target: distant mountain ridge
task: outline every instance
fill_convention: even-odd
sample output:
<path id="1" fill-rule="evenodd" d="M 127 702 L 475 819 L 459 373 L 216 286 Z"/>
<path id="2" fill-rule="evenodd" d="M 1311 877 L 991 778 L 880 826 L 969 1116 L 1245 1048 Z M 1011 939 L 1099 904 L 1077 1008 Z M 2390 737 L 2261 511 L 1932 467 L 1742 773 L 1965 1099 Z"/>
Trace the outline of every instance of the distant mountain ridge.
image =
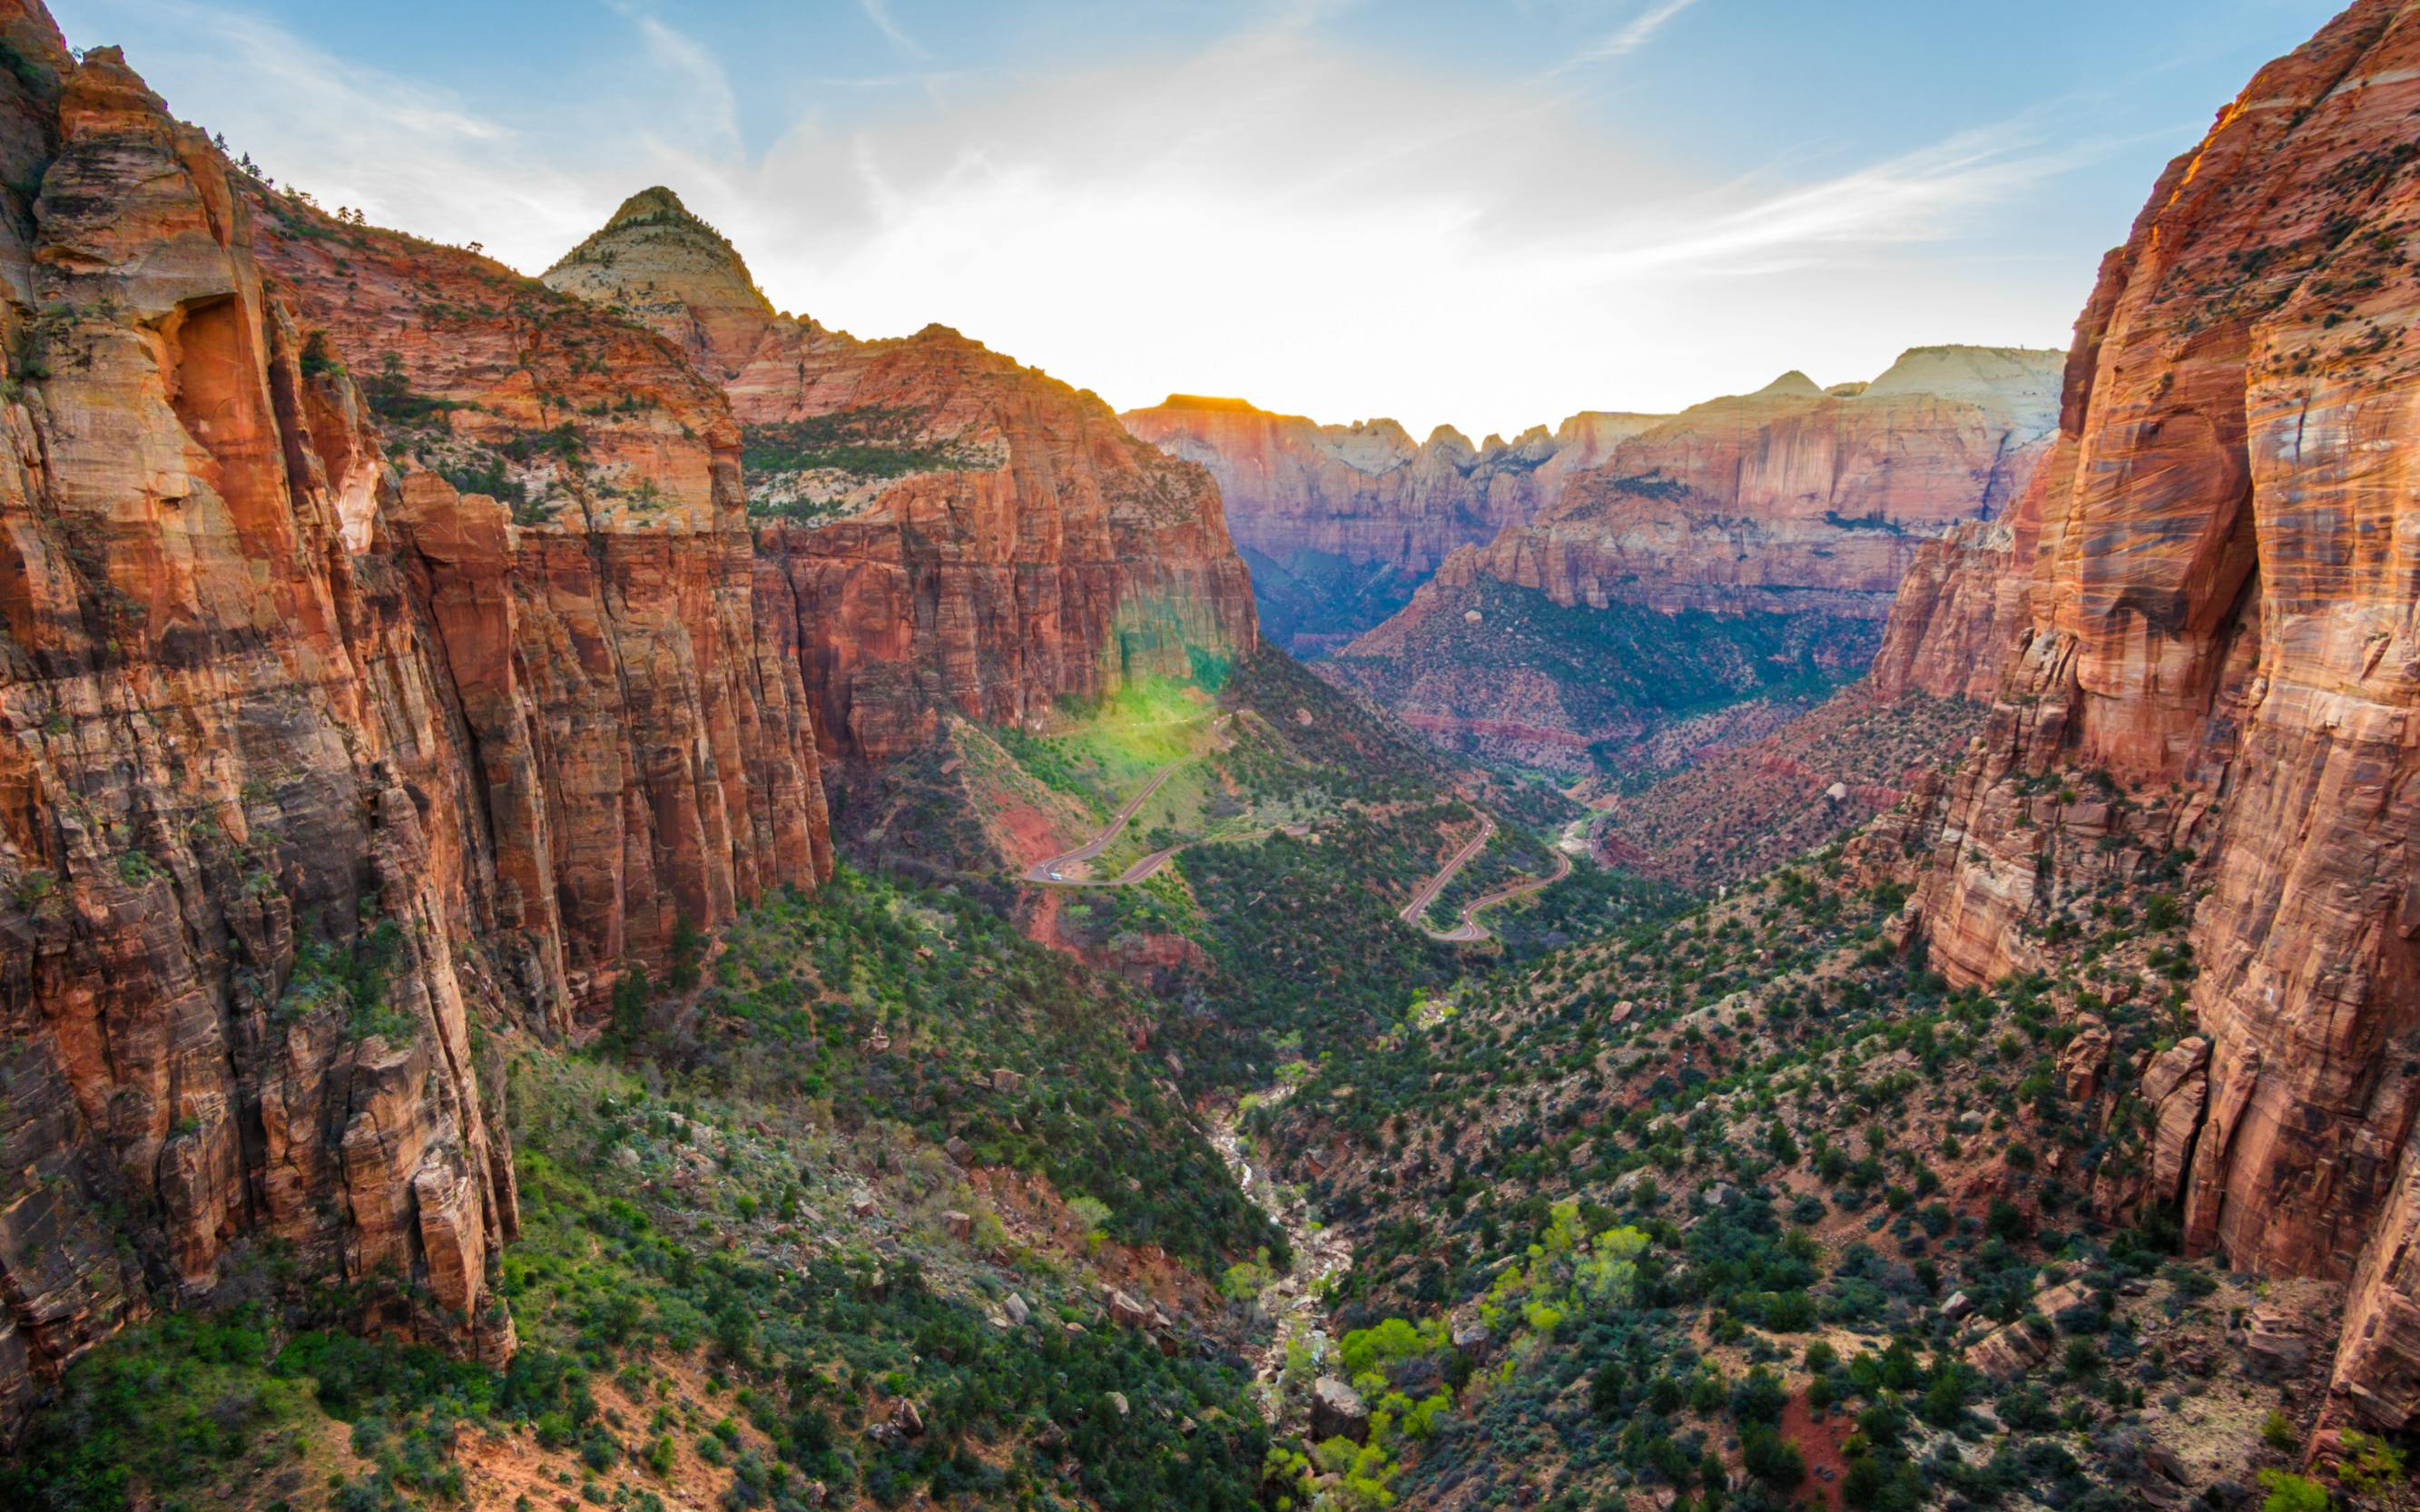
<path id="1" fill-rule="evenodd" d="M 1693 630 L 1699 668 L 1664 686 L 1699 687 L 1686 706 L 1702 709 L 1710 674 L 1745 698 L 1781 686 L 1804 692 L 1856 675 L 1875 653 L 1894 595 L 1931 538 L 1957 522 L 1993 518 L 2024 487 L 2058 424 L 2060 353 L 2023 348 L 1914 347 L 1872 382 L 1823 388 L 1794 370 L 1750 394 L 1724 396 L 1641 424 L 1561 476 L 1557 493 L 1529 517 L 1450 554 L 1399 612 L 1338 651 L 1323 670 L 1450 745 L 1477 753 L 1575 770 L 1653 733 L 1680 710 L 1606 702 L 1605 687 L 1621 683 L 1575 644 L 1552 658 L 1568 669 L 1561 676 L 1508 678 L 1500 671 L 1504 614 L 1587 638 L 1584 621 L 1520 606 L 1494 585 L 1528 593 L 1557 608 L 1704 616 L 1737 625 L 1752 655 L 1715 657 Z M 1607 643 L 1646 645 L 1633 627 Z"/>

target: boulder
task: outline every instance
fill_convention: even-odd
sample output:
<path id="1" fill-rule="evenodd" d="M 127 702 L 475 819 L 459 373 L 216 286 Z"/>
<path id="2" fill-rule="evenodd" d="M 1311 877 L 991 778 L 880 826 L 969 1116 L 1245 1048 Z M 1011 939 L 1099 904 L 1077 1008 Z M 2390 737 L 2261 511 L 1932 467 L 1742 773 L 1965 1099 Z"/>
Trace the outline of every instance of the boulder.
<path id="1" fill-rule="evenodd" d="M 1347 1382 L 1328 1375 L 1316 1378 L 1312 1392 L 1311 1427 L 1313 1440 L 1320 1442 L 1341 1437 L 1358 1443 L 1366 1440 L 1370 1421 L 1369 1412 L 1358 1394 Z"/>

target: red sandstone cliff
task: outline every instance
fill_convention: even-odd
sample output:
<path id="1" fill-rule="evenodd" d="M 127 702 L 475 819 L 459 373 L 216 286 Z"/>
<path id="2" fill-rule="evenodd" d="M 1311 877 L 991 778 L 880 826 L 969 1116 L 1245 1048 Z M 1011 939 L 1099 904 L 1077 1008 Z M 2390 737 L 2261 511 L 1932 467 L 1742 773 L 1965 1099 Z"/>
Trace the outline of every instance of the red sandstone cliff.
<path id="1" fill-rule="evenodd" d="M 593 1006 L 625 962 L 659 963 L 679 922 L 708 928 L 766 887 L 827 872 L 830 855 L 811 700 L 793 627 L 799 609 L 789 585 L 756 563 L 742 504 L 738 433 L 721 395 L 674 348 L 646 331 L 467 253 L 374 228 L 349 225 L 251 185 L 262 261 L 305 327 L 370 391 L 385 418 L 391 447 L 413 471 L 390 519 L 400 559 L 421 589 L 489 792 L 504 930 L 536 939 L 537 970 Z M 443 473 L 512 501 L 458 500 Z"/>
<path id="2" fill-rule="evenodd" d="M 816 749 L 791 584 L 755 558 L 741 505 L 737 430 L 721 394 L 659 336 L 469 255 L 338 222 L 230 170 L 198 130 L 177 124 L 110 48 L 70 59 L 48 16 L 23 0 L 0 0 L 0 34 L 18 61 L 0 75 L 0 317 L 8 366 L 0 403 L 0 1427 L 71 1356 L 151 1304 L 212 1295 L 274 1240 L 310 1279 L 355 1282 L 384 1326 L 497 1356 L 514 1342 L 489 1263 L 518 1220 L 497 1081 L 474 1063 L 474 1022 L 557 1025 L 596 1003 L 622 968 L 662 962 L 679 921 L 710 927 L 769 885 L 813 882 L 830 864 Z"/>
<path id="3" fill-rule="evenodd" d="M 1457 548 L 1486 542 L 1506 527 L 1524 523 L 1554 498 L 1565 476 L 1602 463 L 1621 441 L 1653 425 L 1666 417 L 1596 412 L 1575 414 L 1551 433 L 1537 426 L 1511 442 L 1491 435 L 1480 447 L 1448 425 L 1416 445 L 1401 425 L 1388 418 L 1325 426 L 1304 417 L 1264 412 L 1241 400 L 1171 394 L 1162 405 L 1123 414 L 1127 429 L 1173 455 L 1203 465 L 1218 481 L 1237 545 L 1280 561 L 1303 549 L 1426 574 Z"/>
<path id="4" fill-rule="evenodd" d="M 1992 517 L 2024 487 L 2055 421 L 2057 355 L 2023 349 L 1916 348 L 1871 384 L 1827 393 L 1794 372 L 1756 393 L 1703 403 L 1620 442 L 1601 464 L 1572 475 L 1538 517 L 1450 559 L 1437 575 L 1441 588 L 1481 575 L 1544 593 L 1559 603 L 1601 606 L 1618 598 L 1663 610 L 1796 609 L 1819 601 L 1839 613 L 1879 619 L 1923 541 L 1952 522 Z"/>
<path id="5" fill-rule="evenodd" d="M 1997 692 L 2007 657 L 2024 629 L 2028 604 L 2025 577 L 2018 570 L 2012 525 L 2004 521 L 1961 523 L 1918 547 L 1900 582 L 1879 647 L 1866 677 L 1873 694 L 1889 699 L 1910 691 L 1988 703 Z"/>
<path id="6" fill-rule="evenodd" d="M 2407 248 L 2420 216 L 2420 156 L 2409 125 L 2420 103 L 2420 16 L 2390 0 L 2361 0 L 2302 50 L 2264 69 L 2198 146 L 2171 164 L 2079 321 L 2057 448 L 2014 516 L 2021 627 L 1984 745 L 1927 819 L 1936 858 L 1916 905 L 1936 964 L 1959 980 L 1983 980 L 2040 958 L 2032 930 L 2075 876 L 2131 875 L 2161 852 L 2199 851 L 2209 887 L 2194 917 L 2195 1036 L 2152 1063 L 2142 1090 L 2156 1128 L 2147 1197 L 2180 1203 L 2186 1242 L 2246 1269 L 2335 1277 L 2350 1287 L 2335 1381 L 2350 1407 L 2373 1425 L 2420 1425 L 2420 1165 L 2411 1154 L 2420 1094 L 2420 880 L 2411 845 L 2420 827 L 2420 645 L 2413 642 L 2414 446 L 2420 367 L 2409 332 L 2418 292 Z M 2085 767 L 2108 772 L 2116 797 L 2048 795 L 2043 776 Z"/>
<path id="7" fill-rule="evenodd" d="M 1913 349 L 1874 383 L 1822 390 L 1795 372 L 1754 394 L 1711 401 L 1620 440 L 1597 465 L 1568 473 L 1555 501 L 1530 521 L 1453 552 L 1403 609 L 1319 666 L 1443 742 L 1487 756 L 1571 770 L 1637 764 L 1674 720 L 1780 687 L 1796 699 L 1813 683 L 1852 678 L 1875 653 L 1882 622 L 1904 576 L 1947 579 L 1955 554 L 1979 548 L 1981 528 L 2031 476 L 2057 415 L 2056 354 L 2017 349 L 1942 347 Z M 1891 681 L 1943 695 L 1969 691 L 1953 647 L 1982 644 L 1999 632 L 1999 591 L 1988 583 L 1944 593 L 1920 619 L 1946 648 L 1928 657 L 1910 642 L 1918 618 L 1912 606 L 1886 660 Z M 1963 533 L 1947 545 L 1933 538 L 1962 522 Z M 1708 730 L 1707 747 L 1731 738 Z"/>
<path id="8" fill-rule="evenodd" d="M 41 1379 L 154 1299 L 209 1294 L 252 1242 L 282 1241 L 309 1274 L 389 1282 L 383 1320 L 495 1354 L 511 1349 L 511 1324 L 489 1287 L 489 1252 L 517 1223 L 511 1163 L 495 1103 L 473 1064 L 470 1022 L 506 1004 L 502 969 L 472 933 L 500 903 L 479 814 L 487 801 L 457 739 L 454 684 L 428 636 L 405 562 L 375 547 L 394 488 L 352 385 L 317 363 L 255 267 L 251 212 L 202 133 L 173 122 L 112 48 L 72 61 L 39 9 L 0 3 L 0 35 L 24 65 L 0 76 L 0 284 L 9 366 L 0 411 L 0 1420 L 14 1415 Z"/>
<path id="9" fill-rule="evenodd" d="M 731 246 L 661 189 L 644 192 L 546 275 L 550 285 L 644 320 L 683 347 L 725 390 L 747 438 L 760 571 L 785 587 L 794 609 L 781 633 L 794 640 L 829 749 L 878 760 L 929 741 L 951 710 L 994 723 L 1039 720 L 1061 697 L 1101 695 L 1134 675 L 1189 675 L 1200 656 L 1230 657 L 1252 648 L 1258 635 L 1248 575 L 1230 540 L 1218 491 L 1207 473 L 1132 438 L 1104 403 L 938 325 L 903 339 L 865 341 L 771 311 Z"/>

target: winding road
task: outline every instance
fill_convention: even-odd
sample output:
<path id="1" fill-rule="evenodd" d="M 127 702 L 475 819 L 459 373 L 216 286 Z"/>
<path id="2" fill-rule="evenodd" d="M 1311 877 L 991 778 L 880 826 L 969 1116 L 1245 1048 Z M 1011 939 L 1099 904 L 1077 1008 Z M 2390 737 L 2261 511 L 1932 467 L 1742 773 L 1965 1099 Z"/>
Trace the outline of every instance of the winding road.
<path id="1" fill-rule="evenodd" d="M 1450 943 L 1476 943 L 1491 937 L 1486 928 L 1478 922 L 1477 915 L 1482 911 L 1543 889 L 1564 879 L 1572 871 L 1572 858 L 1558 847 L 1556 851 L 1556 871 L 1544 877 L 1526 879 L 1496 890 L 1466 905 L 1461 914 L 1461 922 L 1454 930 L 1442 933 L 1429 931 L 1432 938 Z"/>
<path id="2" fill-rule="evenodd" d="M 1433 931 L 1420 921 L 1435 900 L 1455 875 L 1493 840 L 1497 828 L 1492 817 L 1482 814 L 1481 833 L 1459 849 L 1435 876 L 1422 886 L 1398 916 L 1404 922 L 1419 928 L 1432 938 L 1446 943 L 1477 943 L 1492 937 L 1476 917 L 1482 911 L 1542 889 L 1566 878 L 1573 868 L 1570 856 L 1558 847 L 1556 851 L 1556 870 L 1548 876 L 1526 879 L 1490 892 L 1464 906 L 1458 926 L 1447 932 Z"/>
<path id="3" fill-rule="evenodd" d="M 1398 916 L 1404 922 L 1417 926 L 1435 898 L 1466 864 L 1477 856 L 1495 836 L 1497 827 L 1491 816 L 1481 814 L 1482 826 L 1480 834 L 1454 853 L 1440 871 L 1419 889 Z"/>
<path id="4" fill-rule="evenodd" d="M 1112 842 L 1136 813 L 1178 768 L 1193 758 L 1184 756 L 1157 770 L 1142 788 L 1116 811 L 1108 825 L 1085 844 L 1033 864 L 1025 874 L 1027 881 L 1064 885 L 1084 885 L 1088 879 L 1068 879 L 1060 874 L 1065 867 L 1095 858 Z M 1115 880 L 1115 885 L 1126 885 L 1145 879 L 1174 852 L 1174 846 L 1141 858 Z"/>
<path id="5" fill-rule="evenodd" d="M 1140 857 L 1114 878 L 1071 878 L 1061 874 L 1070 866 L 1094 859 L 1113 841 L 1138 811 L 1179 767 L 1198 758 L 1187 755 L 1158 769 L 1140 790 L 1117 810 L 1108 825 L 1085 844 L 1033 864 L 1024 875 L 1028 882 L 1062 887 L 1123 887 L 1140 884 L 1156 873 L 1170 859 L 1190 845 L 1209 841 L 1242 841 L 1282 832 L 1299 838 L 1311 832 L 1311 825 L 1300 823 L 1280 825 L 1258 830 L 1189 838 Z"/>

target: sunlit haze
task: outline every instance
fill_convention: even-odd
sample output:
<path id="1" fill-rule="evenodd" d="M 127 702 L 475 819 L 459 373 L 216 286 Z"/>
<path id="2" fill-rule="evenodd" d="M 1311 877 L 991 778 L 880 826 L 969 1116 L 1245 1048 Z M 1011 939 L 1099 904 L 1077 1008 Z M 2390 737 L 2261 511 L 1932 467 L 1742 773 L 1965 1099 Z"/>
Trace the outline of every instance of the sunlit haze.
<path id="1" fill-rule="evenodd" d="M 1537 0 L 1500 6 L 1164 3 L 984 6 L 891 0 L 814 4 L 218 5 L 184 0 L 63 0 L 57 14 L 73 45 L 118 44 L 177 113 L 220 131 L 278 180 L 399 228 L 486 249 L 536 273 L 642 186 L 665 182 L 737 243 L 775 304 L 868 337 L 944 322 L 1129 409 L 1175 391 L 1233 394 L 1330 421 L 1375 415 L 1507 433 L 1582 409 L 1668 409 L 1802 368 L 1823 383 L 1873 376 L 1906 346 L 1942 342 L 2063 346 L 2102 250 L 2119 240 L 2156 172 L 2264 60 L 2295 45 L 2335 8 L 2333 0 L 2039 0 L 2016 26 L 2008 11 L 1913 0 L 1813 6 L 1765 0 Z"/>

